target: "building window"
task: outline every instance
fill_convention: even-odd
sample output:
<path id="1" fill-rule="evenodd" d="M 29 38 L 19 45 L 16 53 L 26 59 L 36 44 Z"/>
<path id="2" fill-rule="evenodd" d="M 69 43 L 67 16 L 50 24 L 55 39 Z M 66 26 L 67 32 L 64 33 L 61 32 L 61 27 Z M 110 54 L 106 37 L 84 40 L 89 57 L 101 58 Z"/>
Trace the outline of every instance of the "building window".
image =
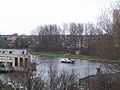
<path id="1" fill-rule="evenodd" d="M 7 62 L 7 66 L 13 67 L 12 66 L 12 62 Z"/>
<path id="2" fill-rule="evenodd" d="M 27 67 L 27 58 L 25 58 L 25 62 L 24 63 L 25 67 Z"/>
<path id="3" fill-rule="evenodd" d="M 15 66 L 18 67 L 18 59 L 19 58 L 15 57 Z"/>
<path id="4" fill-rule="evenodd" d="M 9 54 L 12 54 L 12 51 L 9 51 Z"/>
<path id="5" fill-rule="evenodd" d="M 20 67 L 23 67 L 23 58 L 20 58 Z"/>
<path id="6" fill-rule="evenodd" d="M 24 51 L 22 51 L 22 54 L 24 54 Z"/>
<path id="7" fill-rule="evenodd" d="M 11 68 L 12 67 L 12 63 L 10 63 Z"/>

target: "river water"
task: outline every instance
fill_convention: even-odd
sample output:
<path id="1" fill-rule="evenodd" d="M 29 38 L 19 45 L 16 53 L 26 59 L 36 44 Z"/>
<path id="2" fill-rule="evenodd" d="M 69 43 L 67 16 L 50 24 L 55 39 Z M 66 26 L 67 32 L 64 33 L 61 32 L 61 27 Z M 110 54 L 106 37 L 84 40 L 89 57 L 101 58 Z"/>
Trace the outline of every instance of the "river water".
<path id="1" fill-rule="evenodd" d="M 75 63 L 74 64 L 62 63 L 59 61 L 63 58 L 49 57 L 43 57 L 37 56 L 36 59 L 37 63 L 39 63 L 37 67 L 37 72 L 39 73 L 43 73 L 43 74 L 45 77 L 49 70 L 49 67 L 55 68 L 58 73 L 61 73 L 63 71 L 69 72 L 74 71 L 74 73 L 80 76 L 81 78 L 86 76 L 96 74 L 97 70 L 97 68 L 99 68 L 101 66 L 102 62 L 98 62 L 87 60 L 85 60 L 75 59 Z"/>
<path id="2" fill-rule="evenodd" d="M 41 56 L 43 57 L 39 56 L 33 56 L 32 54 L 32 58 L 31 56 L 33 62 L 37 62 L 38 63 L 37 68 L 37 73 L 42 75 L 43 79 L 44 77 L 46 78 L 50 69 L 50 67 L 54 68 L 58 73 L 62 73 L 64 71 L 70 73 L 73 71 L 75 71 L 73 72 L 81 78 L 91 75 L 96 74 L 97 72 L 97 68 L 102 67 L 100 66 L 104 63 L 102 62 L 98 62 L 94 61 L 86 60 L 75 59 L 75 63 L 74 64 L 62 63 L 59 61 L 63 58 L 53 57 L 49 57 L 43 56 L 45 57 Z M 0 79 L 5 80 L 6 78 L 10 78 L 9 77 L 7 74 L 6 72 L 6 74 L 2 74 L 0 75 Z"/>

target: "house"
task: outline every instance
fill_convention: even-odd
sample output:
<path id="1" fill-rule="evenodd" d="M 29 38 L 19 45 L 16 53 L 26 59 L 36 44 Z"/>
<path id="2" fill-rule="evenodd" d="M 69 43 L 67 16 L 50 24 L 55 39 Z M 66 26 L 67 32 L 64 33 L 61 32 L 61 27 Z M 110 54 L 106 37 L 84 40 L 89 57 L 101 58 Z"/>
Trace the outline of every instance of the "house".
<path id="1" fill-rule="evenodd" d="M 3 71 L 15 71 L 13 70 L 18 71 L 23 71 L 25 67 L 27 67 L 28 58 L 29 58 L 27 51 L 28 50 L 16 49 L 0 49 L 0 70 Z"/>

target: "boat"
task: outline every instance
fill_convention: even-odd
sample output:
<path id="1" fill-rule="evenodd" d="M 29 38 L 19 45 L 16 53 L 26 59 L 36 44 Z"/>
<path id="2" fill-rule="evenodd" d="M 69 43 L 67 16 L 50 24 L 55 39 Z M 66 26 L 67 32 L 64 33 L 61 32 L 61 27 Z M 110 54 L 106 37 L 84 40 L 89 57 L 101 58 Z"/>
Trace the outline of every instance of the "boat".
<path id="1" fill-rule="evenodd" d="M 0 71 L 24 71 L 25 67 L 27 67 L 27 64 L 29 56 L 27 52 L 27 50 L 19 49 L 0 49 Z"/>
<path id="2" fill-rule="evenodd" d="M 75 60 L 70 58 L 63 58 L 59 61 L 61 61 L 61 63 L 69 63 L 74 64 Z"/>

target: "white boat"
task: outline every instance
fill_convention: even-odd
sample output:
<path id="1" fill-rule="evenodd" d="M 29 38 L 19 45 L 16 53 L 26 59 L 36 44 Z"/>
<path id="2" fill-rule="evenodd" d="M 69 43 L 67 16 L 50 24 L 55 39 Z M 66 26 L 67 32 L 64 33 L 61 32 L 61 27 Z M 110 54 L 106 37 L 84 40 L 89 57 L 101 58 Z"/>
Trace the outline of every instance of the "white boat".
<path id="1" fill-rule="evenodd" d="M 59 60 L 63 63 L 69 63 L 74 64 L 75 60 L 70 58 L 63 58 Z"/>

